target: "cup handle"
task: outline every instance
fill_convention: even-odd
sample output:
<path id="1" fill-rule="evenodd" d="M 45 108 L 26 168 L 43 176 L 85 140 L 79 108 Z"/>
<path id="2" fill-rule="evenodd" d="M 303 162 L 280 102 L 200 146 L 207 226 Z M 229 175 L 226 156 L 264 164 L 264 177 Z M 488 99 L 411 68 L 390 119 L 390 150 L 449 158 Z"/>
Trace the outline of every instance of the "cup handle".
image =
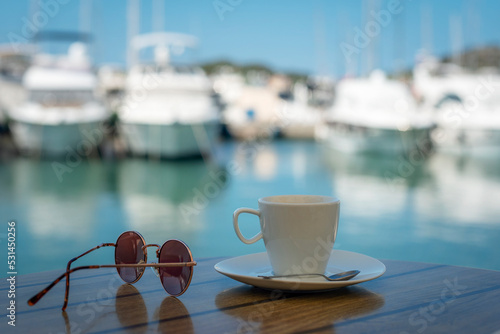
<path id="1" fill-rule="evenodd" d="M 248 213 L 253 214 L 259 217 L 260 217 L 260 212 L 261 211 L 248 208 L 238 208 L 233 214 L 233 223 L 235 231 L 238 237 L 243 243 L 247 244 L 251 244 L 256 242 L 262 238 L 262 231 L 261 231 L 251 238 L 249 239 L 245 238 L 242 234 L 239 228 L 238 221 L 238 216 L 242 213 Z"/>

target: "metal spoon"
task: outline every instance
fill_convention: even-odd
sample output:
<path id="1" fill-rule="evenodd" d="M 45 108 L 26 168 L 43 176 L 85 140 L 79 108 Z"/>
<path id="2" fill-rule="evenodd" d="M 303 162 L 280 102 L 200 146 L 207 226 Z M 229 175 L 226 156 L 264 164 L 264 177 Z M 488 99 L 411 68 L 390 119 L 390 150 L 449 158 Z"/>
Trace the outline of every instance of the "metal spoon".
<path id="1" fill-rule="evenodd" d="M 349 270 L 351 271 L 347 271 L 327 276 L 323 274 L 314 273 L 306 274 L 301 274 L 279 275 L 272 275 L 268 276 L 264 275 L 257 276 L 263 278 L 267 279 L 278 278 L 286 277 L 307 276 L 321 276 L 325 278 L 326 280 L 331 281 L 341 281 L 348 280 L 354 277 L 360 273 L 360 271 L 358 270 Z"/>

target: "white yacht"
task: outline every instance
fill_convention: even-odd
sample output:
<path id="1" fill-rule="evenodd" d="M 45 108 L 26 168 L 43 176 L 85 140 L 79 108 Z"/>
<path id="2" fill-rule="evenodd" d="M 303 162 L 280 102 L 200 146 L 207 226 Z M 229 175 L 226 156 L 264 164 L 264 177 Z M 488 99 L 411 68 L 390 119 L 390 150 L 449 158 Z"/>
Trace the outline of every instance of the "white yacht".
<path id="1" fill-rule="evenodd" d="M 105 65 L 100 67 L 97 73 L 99 83 L 98 87 L 99 97 L 100 95 L 103 99 L 107 108 L 113 112 L 115 112 L 120 106 L 123 99 L 126 77 L 126 71 L 118 66 L 110 65 Z"/>
<path id="2" fill-rule="evenodd" d="M 322 106 L 316 104 L 315 101 L 310 101 L 312 96 L 308 87 L 304 83 L 298 82 L 293 85 L 293 93 L 290 99 L 285 99 L 280 116 L 279 126 L 280 128 L 280 133 L 283 137 L 293 139 L 314 139 L 315 133 L 315 129 L 321 121 L 321 117 L 324 109 Z"/>
<path id="3" fill-rule="evenodd" d="M 370 152 L 394 154 L 403 154 L 424 145 L 428 145 L 429 132 L 433 126 L 432 120 L 428 114 L 418 112 L 415 101 L 409 90 L 404 83 L 386 78 L 383 72 L 375 71 L 367 78 L 347 78 L 339 82 L 336 91 L 336 101 L 326 117 L 325 123 L 318 127 L 316 134 L 319 139 L 324 141 L 336 150 L 347 152 Z"/>
<path id="4" fill-rule="evenodd" d="M 170 62 L 170 53 L 182 54 L 187 47 L 194 47 L 197 41 L 193 36 L 175 33 L 157 32 L 137 36 L 132 39 L 131 46 L 136 53 L 148 47 L 154 47 L 155 60 L 154 64 L 135 64 L 130 68 L 125 85 L 125 97 L 118 113 L 120 130 L 132 155 L 151 156 L 170 158 L 179 158 L 202 155 L 211 153 L 218 133 L 219 125 L 218 109 L 212 96 L 212 84 L 201 68 L 184 66 L 173 66 Z"/>
<path id="5" fill-rule="evenodd" d="M 432 111 L 437 126 L 431 135 L 435 148 L 440 151 L 455 154 L 490 155 L 497 156 L 500 145 L 500 76 L 496 70 L 488 69 L 473 73 L 468 72 L 464 69 L 452 64 L 441 64 L 437 60 L 430 58 L 419 63 L 414 69 L 414 82 L 415 90 L 420 96 L 422 108 Z"/>
<path id="6" fill-rule="evenodd" d="M 25 153 L 52 156 L 62 156 L 69 153 L 83 155 L 87 155 L 98 145 L 104 136 L 101 126 L 108 116 L 108 112 L 96 98 L 94 93 L 97 81 L 86 52 L 86 45 L 80 42 L 74 42 L 69 46 L 67 54 L 59 55 L 40 53 L 33 56 L 32 63 L 24 75 L 22 82 L 28 98 L 20 105 L 9 110 L 10 126 L 14 141 L 19 150 Z M 44 37 L 51 38 L 48 33 Z M 56 38 L 61 37 L 56 33 Z"/>
<path id="7" fill-rule="evenodd" d="M 0 131 L 6 130 L 7 124 L 7 116 L 6 112 L 22 103 L 25 99 L 25 91 L 22 85 L 22 78 L 31 61 L 31 56 L 33 53 L 33 44 L 21 44 L 14 50 L 10 44 L 2 44 L 0 47 Z"/>

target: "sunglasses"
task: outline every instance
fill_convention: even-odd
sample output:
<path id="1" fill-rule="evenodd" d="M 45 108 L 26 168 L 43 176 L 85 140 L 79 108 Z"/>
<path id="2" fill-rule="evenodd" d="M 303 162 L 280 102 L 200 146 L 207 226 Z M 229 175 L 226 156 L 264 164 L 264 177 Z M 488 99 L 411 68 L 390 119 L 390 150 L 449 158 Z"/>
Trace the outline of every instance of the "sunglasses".
<path id="1" fill-rule="evenodd" d="M 61 280 L 66 277 L 66 283 L 65 300 L 62 308 L 63 312 L 67 308 L 69 294 L 70 274 L 76 271 L 84 269 L 116 268 L 119 275 L 124 282 L 132 284 L 138 281 L 142 276 L 146 267 L 154 268 L 160 278 L 161 283 L 166 292 L 173 296 L 181 296 L 187 289 L 191 281 L 193 273 L 193 268 L 196 264 L 188 247 L 185 243 L 179 240 L 167 240 L 161 247 L 156 244 L 146 244 L 145 240 L 138 232 L 132 231 L 128 231 L 121 234 L 115 243 L 103 243 L 70 260 L 67 265 L 66 272 L 60 276 L 44 289 L 30 299 L 27 303 L 31 306 L 35 305 L 47 292 Z M 115 265 L 101 265 L 81 266 L 70 269 L 72 262 L 97 249 L 109 246 L 115 246 Z M 156 254 L 158 259 L 158 263 L 147 263 L 147 247 L 157 247 Z"/>

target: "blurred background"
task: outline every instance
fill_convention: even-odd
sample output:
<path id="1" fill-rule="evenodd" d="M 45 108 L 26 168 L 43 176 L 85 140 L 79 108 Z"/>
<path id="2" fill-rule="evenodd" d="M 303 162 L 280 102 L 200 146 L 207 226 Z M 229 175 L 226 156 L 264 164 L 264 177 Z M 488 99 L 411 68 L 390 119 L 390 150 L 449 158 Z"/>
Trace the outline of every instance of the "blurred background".
<path id="1" fill-rule="evenodd" d="M 232 212 L 239 207 L 257 207 L 258 197 L 281 194 L 316 194 L 336 196 L 341 200 L 341 220 L 335 248 L 359 252 L 379 258 L 451 264 L 500 270 L 499 248 L 500 232 L 500 65 L 499 2 L 492 0 L 378 0 L 338 1 L 190 0 L 101 1 L 83 0 L 28 0 L 0 3 L 0 220 L 0 253 L 7 257 L 7 222 L 16 221 L 16 270 L 21 274 L 64 268 L 69 259 L 103 242 L 113 242 L 125 230 L 138 230 L 149 243 L 161 243 L 170 238 L 184 239 L 196 257 L 234 256 L 264 251 L 263 242 L 246 246 L 237 239 L 232 226 Z M 113 250 L 102 249 L 81 260 L 82 264 L 113 263 Z M 244 216 L 241 225 L 248 236 L 260 228 L 254 216 Z"/>

